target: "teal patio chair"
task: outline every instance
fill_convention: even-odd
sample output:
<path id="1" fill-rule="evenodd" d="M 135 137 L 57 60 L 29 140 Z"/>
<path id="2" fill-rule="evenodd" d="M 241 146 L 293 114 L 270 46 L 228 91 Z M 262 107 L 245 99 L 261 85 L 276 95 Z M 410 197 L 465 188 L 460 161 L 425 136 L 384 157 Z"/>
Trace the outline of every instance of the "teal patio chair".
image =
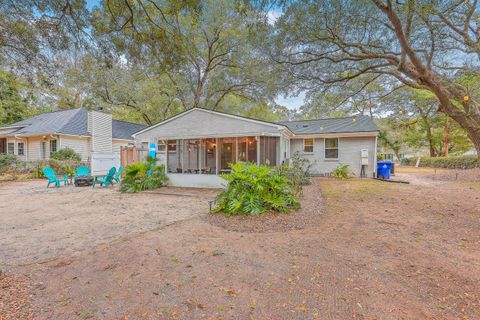
<path id="1" fill-rule="evenodd" d="M 123 170 L 123 166 L 120 166 L 117 171 L 113 179 L 116 183 L 119 183 L 120 181 L 120 176 Z"/>
<path id="2" fill-rule="evenodd" d="M 74 176 L 74 182 L 76 182 L 77 178 L 77 177 L 82 176 L 90 176 L 90 171 L 89 167 L 85 166 L 79 166 L 78 168 L 77 166 Z"/>
<path id="3" fill-rule="evenodd" d="M 107 175 L 103 177 L 95 177 L 95 179 L 93 183 L 93 186 L 94 188 L 97 183 L 101 186 L 105 186 L 112 185 L 113 187 L 113 179 L 116 172 L 116 168 L 114 167 L 112 167 L 109 171 Z"/>
<path id="4" fill-rule="evenodd" d="M 53 169 L 49 167 L 45 167 L 44 169 L 43 167 L 43 172 L 44 176 L 48 179 L 47 189 L 48 188 L 50 184 L 54 183 L 56 187 L 60 187 L 61 182 L 65 183 L 64 184 L 64 185 L 68 184 L 68 176 L 66 175 L 63 176 L 63 178 L 58 178 Z"/>

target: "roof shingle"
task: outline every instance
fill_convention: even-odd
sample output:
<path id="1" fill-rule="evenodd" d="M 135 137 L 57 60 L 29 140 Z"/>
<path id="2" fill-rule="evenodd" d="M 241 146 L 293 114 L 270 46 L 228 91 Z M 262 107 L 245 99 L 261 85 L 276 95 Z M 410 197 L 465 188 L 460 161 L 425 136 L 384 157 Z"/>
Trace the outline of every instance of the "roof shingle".
<path id="1" fill-rule="evenodd" d="M 54 134 L 52 133 L 86 136 L 90 136 L 91 134 L 88 130 L 88 110 L 81 108 L 75 109 L 45 113 L 4 127 L 22 127 L 8 134 L 17 135 L 31 135 Z M 122 139 L 133 140 L 132 134 L 146 127 L 145 125 L 127 122 L 113 119 L 112 122 L 112 138 L 117 139 Z"/>
<path id="2" fill-rule="evenodd" d="M 348 133 L 361 132 L 376 132 L 380 130 L 369 116 L 356 116 L 352 117 L 338 118 L 321 119 L 280 122 L 278 123 L 284 125 L 295 134 L 303 135 L 314 134 Z"/>

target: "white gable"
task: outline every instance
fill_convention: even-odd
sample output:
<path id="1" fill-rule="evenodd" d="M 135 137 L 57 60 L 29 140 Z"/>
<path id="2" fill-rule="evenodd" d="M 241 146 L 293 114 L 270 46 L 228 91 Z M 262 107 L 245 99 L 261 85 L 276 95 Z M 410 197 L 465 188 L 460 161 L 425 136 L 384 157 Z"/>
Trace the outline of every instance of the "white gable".
<path id="1" fill-rule="evenodd" d="M 280 135 L 281 130 L 286 129 L 283 126 L 271 123 L 239 117 L 231 115 L 200 109 L 193 109 L 184 113 L 141 131 L 135 135 L 135 139 L 146 140 L 147 138 L 166 139 L 180 139 L 197 138 L 220 137 L 251 136 L 262 135 Z"/>

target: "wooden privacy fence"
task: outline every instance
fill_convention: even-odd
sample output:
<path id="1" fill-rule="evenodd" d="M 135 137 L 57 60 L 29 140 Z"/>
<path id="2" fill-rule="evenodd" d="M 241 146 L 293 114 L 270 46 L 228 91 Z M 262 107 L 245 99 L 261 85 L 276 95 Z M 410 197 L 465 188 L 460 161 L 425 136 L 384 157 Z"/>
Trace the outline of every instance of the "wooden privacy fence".
<path id="1" fill-rule="evenodd" d="M 146 158 L 148 154 L 148 149 L 142 148 L 138 148 L 134 146 L 124 146 L 120 147 L 120 162 L 123 167 L 127 166 L 134 163 L 139 162 L 145 161 Z"/>

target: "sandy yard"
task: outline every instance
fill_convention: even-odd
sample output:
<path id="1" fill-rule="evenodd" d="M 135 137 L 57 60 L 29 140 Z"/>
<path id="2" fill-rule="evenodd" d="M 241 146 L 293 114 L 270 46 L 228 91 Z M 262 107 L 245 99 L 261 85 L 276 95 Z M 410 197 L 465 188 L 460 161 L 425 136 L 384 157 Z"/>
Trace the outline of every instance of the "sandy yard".
<path id="1" fill-rule="evenodd" d="M 215 192 L 201 190 L 181 191 L 188 196 L 140 194 L 123 194 L 112 188 L 87 187 L 77 188 L 70 186 L 59 188 L 45 188 L 46 184 L 43 180 L 0 183 L 0 269 L 7 270 L 14 266 L 43 262 L 59 256 L 69 255 L 92 248 L 97 245 L 121 239 L 130 235 L 149 230 L 161 228 L 172 223 L 194 217 L 208 208 L 207 199 L 214 198 Z M 160 190 L 164 193 L 176 193 L 174 188 Z"/>
<path id="2" fill-rule="evenodd" d="M 73 256 L 67 251 L 59 252 L 57 259 L 43 263 L 15 267 L 0 278 L 0 319 L 361 319 L 480 319 L 480 182 L 464 181 L 436 181 L 428 176 L 409 173 L 398 173 L 397 178 L 412 180 L 413 184 L 394 184 L 367 179 L 342 181 L 319 178 L 305 188 L 301 201 L 303 209 L 288 215 L 268 215 L 261 217 L 228 219 L 220 216 L 209 216 L 202 198 L 147 194 L 124 196 L 105 189 L 96 194 L 89 191 L 70 192 L 67 197 L 52 196 L 52 201 L 58 211 L 73 203 L 69 199 L 89 198 L 83 202 L 98 200 L 89 208 L 102 208 L 110 218 L 121 212 L 129 216 L 111 228 L 123 230 L 116 235 L 124 241 L 110 241 L 104 237 L 100 246 L 86 241 Z M 151 212 L 140 204 L 130 208 L 131 198 L 142 198 L 144 203 L 159 204 L 169 212 L 196 211 L 185 215 L 184 220 L 162 228 L 154 224 L 159 221 L 145 214 Z M 12 204 L 21 212 L 30 208 L 25 200 L 22 204 Z M 15 192 L 2 185 L 2 195 Z M 105 223 L 100 223 L 96 234 L 101 236 Z M 20 214 L 23 224 L 32 223 Z M 16 184 L 14 189 L 23 190 L 22 184 Z M 57 211 L 57 219 L 65 215 Z M 89 221 L 105 221 L 98 217 Z M 27 196 L 35 200 L 36 193 Z"/>

